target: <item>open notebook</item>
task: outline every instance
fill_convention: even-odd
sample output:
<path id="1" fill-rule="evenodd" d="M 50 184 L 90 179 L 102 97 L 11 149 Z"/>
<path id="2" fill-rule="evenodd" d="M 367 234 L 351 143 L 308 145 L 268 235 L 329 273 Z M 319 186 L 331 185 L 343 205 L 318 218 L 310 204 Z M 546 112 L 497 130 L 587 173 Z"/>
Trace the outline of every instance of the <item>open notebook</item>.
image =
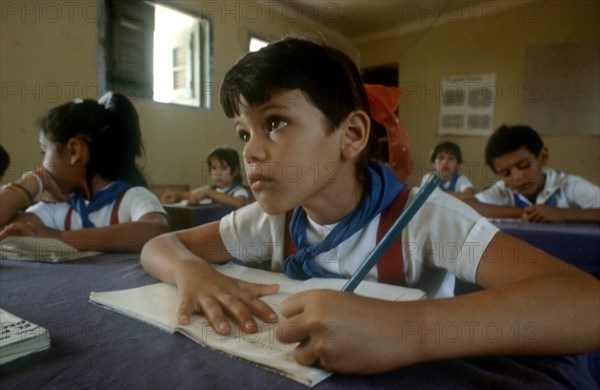
<path id="1" fill-rule="evenodd" d="M 62 241 L 57 239 L 37 237 L 26 237 L 10 236 L 0 241 L 0 259 L 51 262 L 56 263 L 70 261 L 100 254 L 102 252 L 90 251 L 80 251 L 68 244 Z"/>
<path id="2" fill-rule="evenodd" d="M 198 315 L 194 315 L 190 324 L 184 325 L 177 324 L 176 315 L 178 297 L 176 287 L 165 283 L 158 283 L 137 288 L 108 292 L 92 292 L 90 296 L 91 302 L 144 322 L 170 333 L 179 332 L 200 344 L 232 356 L 244 359 L 309 386 L 314 386 L 332 374 L 316 367 L 308 367 L 297 364 L 291 357 L 295 344 L 282 344 L 275 339 L 275 324 L 268 324 L 258 320 L 259 332 L 254 334 L 245 334 L 235 326 L 229 336 L 220 336 L 213 331 L 205 317 Z M 223 266 L 215 266 L 219 271 L 226 275 L 247 281 L 259 283 L 280 283 L 280 289 L 277 294 L 260 298 L 273 308 L 280 316 L 279 307 L 285 298 L 296 292 L 319 288 L 341 290 L 346 281 L 342 279 L 321 279 L 317 278 L 301 281 L 289 279 L 284 274 L 259 270 L 231 263 Z M 355 292 L 361 295 L 396 301 L 405 301 L 424 299 L 426 294 L 420 290 L 370 282 L 362 282 Z"/>

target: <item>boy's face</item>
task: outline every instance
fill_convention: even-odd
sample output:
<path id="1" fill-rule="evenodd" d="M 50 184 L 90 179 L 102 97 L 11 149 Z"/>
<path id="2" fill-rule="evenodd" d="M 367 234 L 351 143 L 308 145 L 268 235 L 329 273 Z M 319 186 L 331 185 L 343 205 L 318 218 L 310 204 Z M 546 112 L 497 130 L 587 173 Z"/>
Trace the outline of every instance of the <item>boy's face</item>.
<path id="1" fill-rule="evenodd" d="M 503 155 L 492 160 L 495 169 L 507 186 L 531 200 L 535 200 L 538 193 L 542 190 L 545 183 L 545 176 L 541 168 L 547 163 L 548 157 L 548 151 L 544 147 L 537 156 L 524 147 L 521 148 Z"/>
<path id="2" fill-rule="evenodd" d="M 440 175 L 444 181 L 450 180 L 454 174 L 458 169 L 458 162 L 454 154 L 444 151 L 440 151 L 436 156 L 434 163 L 434 168 Z"/>
<path id="3" fill-rule="evenodd" d="M 300 90 L 277 92 L 266 103 L 250 106 L 242 99 L 239 115 L 234 116 L 235 130 L 244 143 L 243 157 L 247 175 L 251 188 L 262 209 L 270 215 L 285 212 L 300 204 L 310 213 L 310 208 L 317 209 L 341 194 L 334 189 L 341 181 L 342 171 L 347 172 L 346 164 L 341 164 L 341 130 L 326 135 L 327 121 L 323 113 L 305 97 Z"/>

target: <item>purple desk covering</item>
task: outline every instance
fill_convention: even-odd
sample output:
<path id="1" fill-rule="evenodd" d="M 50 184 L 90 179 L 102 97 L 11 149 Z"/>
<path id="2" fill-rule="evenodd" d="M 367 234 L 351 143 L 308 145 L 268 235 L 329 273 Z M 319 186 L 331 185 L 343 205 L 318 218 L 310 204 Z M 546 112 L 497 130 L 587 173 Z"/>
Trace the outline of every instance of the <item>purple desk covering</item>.
<path id="1" fill-rule="evenodd" d="M 600 224 L 591 223 L 587 224 L 572 223 L 566 224 L 552 224 L 532 223 L 517 221 L 498 221 L 493 223 L 502 231 L 529 243 L 564 261 L 574 265 L 600 278 Z"/>
<path id="2" fill-rule="evenodd" d="M 138 254 L 106 254 L 70 263 L 54 264 L 0 260 L 0 306 L 16 315 L 39 324 L 49 329 L 52 341 L 51 349 L 0 366 L 0 389 L 69 389 L 96 388 L 119 389 L 192 389 L 301 389 L 303 385 L 245 362 L 202 347 L 179 334 L 170 335 L 145 324 L 87 302 L 91 291 L 105 291 L 135 287 L 156 282 L 140 267 Z M 320 384 L 316 389 L 374 389 L 393 388 L 397 389 L 432 388 L 456 389 L 473 388 L 530 388 L 541 389 L 564 388 L 593 389 L 599 386 L 588 369 L 589 364 L 597 366 L 598 360 L 589 359 L 589 355 L 573 356 L 531 357 L 493 357 L 442 361 L 413 366 L 374 376 L 334 375 Z"/>

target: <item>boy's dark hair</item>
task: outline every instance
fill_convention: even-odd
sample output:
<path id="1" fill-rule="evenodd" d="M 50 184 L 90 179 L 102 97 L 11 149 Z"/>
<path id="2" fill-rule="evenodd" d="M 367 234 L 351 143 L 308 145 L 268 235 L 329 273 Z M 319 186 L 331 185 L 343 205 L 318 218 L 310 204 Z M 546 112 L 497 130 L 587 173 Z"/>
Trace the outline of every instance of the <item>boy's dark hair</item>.
<path id="1" fill-rule="evenodd" d="M 492 135 L 488 141 L 485 150 L 485 156 L 486 164 L 495 171 L 493 160 L 503 155 L 517 150 L 524 147 L 537 157 L 544 146 L 543 141 L 536 131 L 530 127 L 521 125 L 513 126 L 501 125 Z"/>
<path id="2" fill-rule="evenodd" d="M 98 101 L 87 99 L 66 103 L 50 110 L 39 120 L 39 128 L 50 142 L 61 148 L 73 137 L 80 135 L 88 145 L 90 152 L 90 158 L 86 175 L 89 182 L 96 173 L 108 180 L 123 180 L 134 186 L 147 186 L 147 182 L 136 164 L 136 157 L 141 156 L 143 152 L 138 114 L 131 102 L 122 94 L 109 92 Z"/>
<path id="3" fill-rule="evenodd" d="M 224 161 L 231 170 L 233 172 L 237 170 L 237 174 L 234 178 L 234 182 L 238 184 L 242 184 L 242 178 L 241 173 L 239 156 L 236 150 L 230 147 L 222 146 L 214 149 L 209 153 L 206 160 L 209 167 L 210 168 L 212 158 L 216 158 L 220 161 Z"/>
<path id="4" fill-rule="evenodd" d="M 459 165 L 463 163 L 461 150 L 459 146 L 453 142 L 449 141 L 445 141 L 437 145 L 434 149 L 431 156 L 431 162 L 434 163 L 436 158 L 439 153 L 444 152 L 452 154 L 456 159 Z"/>
<path id="5" fill-rule="evenodd" d="M 2 178 L 5 172 L 10 164 L 10 157 L 7 151 L 0 145 L 0 179 Z"/>
<path id="6" fill-rule="evenodd" d="M 304 39 L 287 38 L 264 47 L 256 52 L 247 53 L 226 73 L 220 93 L 220 102 L 226 115 L 230 118 L 239 113 L 242 96 L 250 105 L 260 104 L 268 101 L 275 92 L 296 89 L 303 91 L 306 96 L 325 116 L 329 122 L 329 132 L 333 131 L 350 112 L 360 109 L 370 114 L 367 96 L 359 71 L 351 59 L 339 50 Z M 357 165 L 360 176 L 373 148 L 375 139 L 370 136 L 370 143 Z"/>

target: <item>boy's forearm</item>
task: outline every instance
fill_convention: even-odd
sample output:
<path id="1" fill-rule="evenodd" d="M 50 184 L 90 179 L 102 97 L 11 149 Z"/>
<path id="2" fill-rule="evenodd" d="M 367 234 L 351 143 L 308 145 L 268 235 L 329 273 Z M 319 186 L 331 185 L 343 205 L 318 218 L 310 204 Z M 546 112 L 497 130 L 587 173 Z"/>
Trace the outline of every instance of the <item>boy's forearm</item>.
<path id="1" fill-rule="evenodd" d="M 415 302 L 413 308 L 402 312 L 397 318 L 396 326 L 401 330 L 399 349 L 416 348 L 415 362 L 474 356 L 512 354 L 551 354 L 582 353 L 600 348 L 598 334 L 600 298 L 600 283 L 591 276 L 578 272 L 569 272 L 553 275 L 548 275 L 521 281 L 505 287 L 470 294 L 450 299 Z"/>
<path id="2" fill-rule="evenodd" d="M 474 197 L 470 197 L 462 200 L 467 204 L 474 209 L 480 214 L 485 217 L 490 218 L 520 219 L 523 214 L 523 209 L 518 207 L 510 206 L 502 206 L 494 205 L 483 203 L 479 201 Z"/>

